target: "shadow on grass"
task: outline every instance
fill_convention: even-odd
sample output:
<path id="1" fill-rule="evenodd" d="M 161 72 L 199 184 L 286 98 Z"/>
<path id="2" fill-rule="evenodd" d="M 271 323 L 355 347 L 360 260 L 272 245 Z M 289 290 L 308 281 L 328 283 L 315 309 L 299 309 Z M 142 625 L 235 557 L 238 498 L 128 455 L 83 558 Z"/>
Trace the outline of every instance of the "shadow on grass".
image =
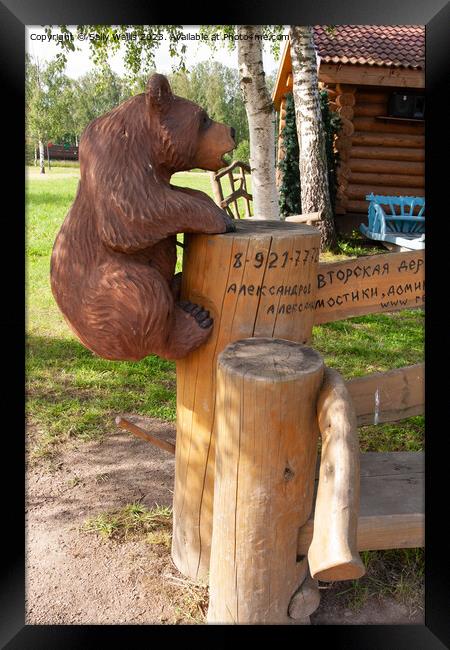
<path id="1" fill-rule="evenodd" d="M 39 454 L 46 455 L 55 444 L 73 437 L 87 440 L 101 437 L 113 424 L 115 415 L 126 412 L 171 421 L 175 419 L 175 364 L 152 355 L 139 362 L 117 362 L 101 359 L 73 339 L 69 339 L 28 335 L 27 340 L 26 369 L 27 387 L 26 409 L 28 421 L 34 431 L 35 445 Z"/>

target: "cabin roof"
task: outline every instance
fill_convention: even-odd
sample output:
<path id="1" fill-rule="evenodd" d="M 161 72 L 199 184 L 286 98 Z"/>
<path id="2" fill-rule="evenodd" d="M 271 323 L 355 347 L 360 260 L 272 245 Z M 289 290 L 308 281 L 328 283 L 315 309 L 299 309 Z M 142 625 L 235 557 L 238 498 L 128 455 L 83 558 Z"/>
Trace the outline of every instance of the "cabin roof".
<path id="1" fill-rule="evenodd" d="M 373 70 L 379 68 L 392 71 L 393 74 L 399 74 L 403 68 L 408 75 L 418 75 L 421 79 L 411 84 L 422 88 L 425 63 L 425 27 L 420 25 L 336 25 L 332 33 L 328 33 L 324 26 L 314 26 L 314 42 L 321 66 L 327 65 L 344 66 L 350 70 Z M 292 86 L 291 74 L 292 70 L 289 41 L 287 40 L 284 48 L 272 97 L 277 111 L 282 97 Z M 319 80 L 321 80 L 321 72 L 319 68 Z M 409 85 L 400 82 L 399 85 Z M 349 80 L 344 83 L 353 83 Z"/>
<path id="2" fill-rule="evenodd" d="M 382 25 L 362 25 L 358 26 L 338 25 L 330 35 L 323 26 L 314 26 L 314 39 L 318 55 L 323 62 L 331 63 L 356 64 L 423 69 L 425 64 L 425 26 L 403 25 L 398 26 Z"/>

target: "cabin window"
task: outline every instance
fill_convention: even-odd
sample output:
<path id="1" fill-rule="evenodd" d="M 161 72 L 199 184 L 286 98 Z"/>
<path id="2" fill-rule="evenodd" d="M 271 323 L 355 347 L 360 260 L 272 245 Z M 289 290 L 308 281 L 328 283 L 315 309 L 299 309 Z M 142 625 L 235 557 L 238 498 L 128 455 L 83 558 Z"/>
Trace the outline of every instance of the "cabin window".
<path id="1" fill-rule="evenodd" d="M 390 96 L 388 106 L 388 116 L 396 118 L 414 119 L 423 120 L 425 116 L 425 96 L 423 95 L 409 92 L 395 91 Z"/>

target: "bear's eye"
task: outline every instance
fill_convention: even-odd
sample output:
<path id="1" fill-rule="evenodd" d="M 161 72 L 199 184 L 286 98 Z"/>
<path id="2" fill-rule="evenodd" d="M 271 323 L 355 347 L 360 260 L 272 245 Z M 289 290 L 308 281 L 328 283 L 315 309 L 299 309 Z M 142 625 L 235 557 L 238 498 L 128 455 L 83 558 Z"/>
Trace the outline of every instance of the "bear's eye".
<path id="1" fill-rule="evenodd" d="M 201 120 L 201 123 L 203 127 L 209 126 L 209 125 L 211 122 L 211 120 L 208 115 L 204 114 Z"/>

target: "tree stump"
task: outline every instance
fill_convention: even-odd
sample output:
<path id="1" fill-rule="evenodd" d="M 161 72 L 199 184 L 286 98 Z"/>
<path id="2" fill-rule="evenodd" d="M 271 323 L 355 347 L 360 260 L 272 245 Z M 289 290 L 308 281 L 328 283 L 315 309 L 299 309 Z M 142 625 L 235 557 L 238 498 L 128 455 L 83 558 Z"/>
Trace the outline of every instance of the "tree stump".
<path id="1" fill-rule="evenodd" d="M 214 480 L 214 433 L 217 355 L 231 342 L 250 337 L 280 338 L 305 343 L 310 340 L 314 316 L 314 302 L 321 232 L 311 226 L 277 221 L 236 221 L 237 232 L 220 235 L 188 235 L 186 240 L 181 297 L 204 306 L 214 318 L 213 332 L 206 343 L 185 358 L 177 362 L 177 429 L 172 558 L 179 571 L 195 580 L 204 579 L 209 571 Z"/>
<path id="2" fill-rule="evenodd" d="M 316 404 L 324 373 L 323 360 L 318 352 L 306 346 L 285 340 L 262 338 L 240 340 L 228 346 L 218 358 L 217 387 L 216 465 L 214 488 L 214 506 L 210 574 L 210 602 L 207 622 L 218 623 L 289 623 L 288 609 L 295 610 L 290 601 L 305 578 L 305 559 L 297 557 L 298 530 L 307 521 L 312 508 L 317 451 L 318 427 Z M 303 601 L 293 614 L 308 616 Z"/>

